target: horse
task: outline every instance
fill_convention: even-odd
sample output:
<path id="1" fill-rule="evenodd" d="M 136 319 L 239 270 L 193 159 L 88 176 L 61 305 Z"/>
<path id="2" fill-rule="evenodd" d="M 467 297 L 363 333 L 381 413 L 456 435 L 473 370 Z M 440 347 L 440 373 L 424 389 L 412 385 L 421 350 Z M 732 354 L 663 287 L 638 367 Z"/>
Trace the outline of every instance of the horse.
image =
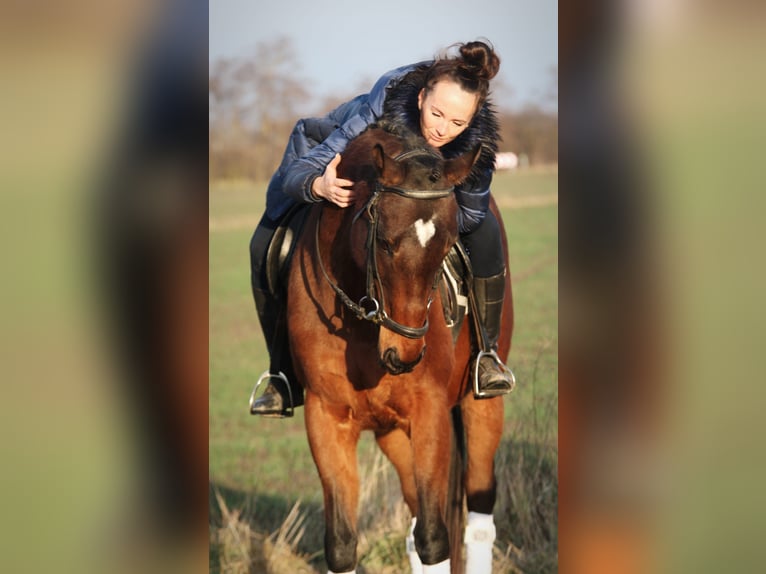
<path id="1" fill-rule="evenodd" d="M 447 523 L 450 452 L 454 446 L 451 412 L 455 406 L 461 414 L 466 457 L 462 463 L 461 492 L 457 494 L 461 510 L 464 492 L 467 510 L 491 515 L 495 500 L 494 454 L 499 445 L 503 426 L 503 397 L 475 399 L 470 389 L 472 349 L 469 321 L 465 321 L 456 339 L 447 324 L 438 285 L 444 259 L 458 241 L 457 204 L 452 189 L 468 175 L 480 149 L 446 161 L 419 136 L 403 136 L 372 126 L 349 143 L 338 166 L 338 176 L 355 181 L 356 204 L 344 210 L 326 201 L 313 205 L 297 243 L 287 282 L 287 322 L 294 373 L 305 391 L 305 424 L 310 448 L 323 488 L 325 528 L 325 558 L 331 572 L 353 572 L 357 562 L 356 520 L 359 490 L 356 448 L 362 431 L 373 431 L 377 444 L 396 469 L 405 502 L 415 519 L 411 537 L 424 572 L 461 572 L 459 533 L 450 540 Z M 513 319 L 510 282 L 508 278 L 498 354 L 504 361 L 509 352 Z M 502 220 L 493 199 L 490 209 Z"/>

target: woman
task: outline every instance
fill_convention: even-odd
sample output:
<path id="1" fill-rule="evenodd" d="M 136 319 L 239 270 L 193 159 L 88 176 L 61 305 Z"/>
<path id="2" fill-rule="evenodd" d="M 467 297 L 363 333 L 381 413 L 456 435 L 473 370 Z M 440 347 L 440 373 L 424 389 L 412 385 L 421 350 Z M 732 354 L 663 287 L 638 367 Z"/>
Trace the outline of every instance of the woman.
<path id="1" fill-rule="evenodd" d="M 478 305 L 478 318 L 484 329 L 490 346 L 494 348 L 498 339 L 506 276 L 499 223 L 489 209 L 490 186 L 499 136 L 497 122 L 488 100 L 489 82 L 498 72 L 500 61 L 492 47 L 482 41 L 458 44 L 460 54 L 398 68 L 380 78 L 369 93 L 361 95 L 335 109 L 324 118 L 300 120 L 294 128 L 280 167 L 272 178 L 267 191 L 266 211 L 251 241 L 251 261 L 253 293 L 271 357 L 271 369 L 264 377 L 270 379 L 264 394 L 250 406 L 253 414 L 284 416 L 302 403 L 302 392 L 292 376 L 283 321 L 279 318 L 284 311 L 279 294 L 269 293 L 265 276 L 265 255 L 269 242 L 280 219 L 295 204 L 329 201 L 341 207 L 352 205 L 355 198 L 351 181 L 337 177 L 336 169 L 347 143 L 379 119 L 419 132 L 448 159 L 482 144 L 482 151 L 467 180 L 454 189 L 459 208 L 458 218 L 460 239 L 470 258 L 475 278 L 473 288 Z M 495 396 L 512 391 L 512 377 L 495 356 L 483 354 L 479 366 L 479 388 L 481 396 Z M 282 370 L 289 382 L 273 374 Z"/>

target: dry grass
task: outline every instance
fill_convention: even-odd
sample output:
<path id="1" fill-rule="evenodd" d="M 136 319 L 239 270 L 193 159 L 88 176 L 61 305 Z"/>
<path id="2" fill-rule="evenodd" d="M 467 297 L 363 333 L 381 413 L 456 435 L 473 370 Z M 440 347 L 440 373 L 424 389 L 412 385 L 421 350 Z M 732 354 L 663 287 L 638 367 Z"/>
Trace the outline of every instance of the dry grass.
<path id="1" fill-rule="evenodd" d="M 210 563 L 210 571 L 224 574 L 314 574 L 315 570 L 310 564 L 307 557 L 298 553 L 298 545 L 305 532 L 305 517 L 300 510 L 300 503 L 296 502 L 278 530 L 268 535 L 256 531 L 251 528 L 252 516 L 248 516 L 239 510 L 230 510 L 220 493 L 215 493 L 221 515 L 221 525 L 212 533 L 211 540 L 216 550 L 210 556 L 217 555 L 217 563 Z"/>
<path id="2" fill-rule="evenodd" d="M 555 446 L 541 447 L 539 440 L 529 441 L 529 434 L 541 430 L 520 426 L 517 440 L 505 443 L 498 454 L 498 500 L 495 513 L 499 534 L 495 547 L 493 572 L 497 574 L 529 574 L 556 571 L 557 525 L 557 490 L 555 460 Z M 301 509 L 299 501 L 295 503 L 278 529 L 270 534 L 256 531 L 252 526 L 255 522 L 255 509 L 246 503 L 243 510 L 230 510 L 223 497 L 215 493 L 221 517 L 220 523 L 211 534 L 211 542 L 215 547 L 211 555 L 210 571 L 222 574 L 313 574 L 326 572 L 321 551 L 308 555 L 298 549 L 307 528 L 324 528 L 315 516 L 313 522 Z M 358 555 L 360 564 L 357 570 L 358 574 L 399 574 L 410 571 L 404 541 L 410 522 L 411 516 L 400 494 L 398 478 L 385 457 L 379 451 L 368 466 L 361 471 L 362 485 L 360 494 Z"/>

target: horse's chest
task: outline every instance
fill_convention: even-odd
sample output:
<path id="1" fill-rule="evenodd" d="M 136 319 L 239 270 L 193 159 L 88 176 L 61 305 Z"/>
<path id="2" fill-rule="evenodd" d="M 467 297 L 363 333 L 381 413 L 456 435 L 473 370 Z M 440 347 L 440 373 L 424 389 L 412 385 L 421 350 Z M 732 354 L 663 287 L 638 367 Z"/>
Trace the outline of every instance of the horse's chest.
<path id="1" fill-rule="evenodd" d="M 385 384 L 373 390 L 363 392 L 359 398 L 356 415 L 364 428 L 371 430 L 390 430 L 394 428 L 407 428 L 409 417 L 402 405 L 401 396 L 397 395 L 397 399 L 393 401 L 390 386 Z"/>

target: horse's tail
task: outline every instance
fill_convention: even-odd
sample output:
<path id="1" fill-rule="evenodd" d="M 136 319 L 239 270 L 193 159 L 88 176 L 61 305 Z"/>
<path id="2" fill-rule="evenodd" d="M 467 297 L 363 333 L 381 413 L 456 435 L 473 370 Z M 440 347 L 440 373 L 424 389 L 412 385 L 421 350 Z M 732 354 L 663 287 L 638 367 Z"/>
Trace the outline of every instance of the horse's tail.
<path id="1" fill-rule="evenodd" d="M 465 501 L 463 479 L 466 456 L 466 445 L 462 415 L 459 403 L 452 408 L 451 415 L 453 435 L 451 443 L 448 492 L 447 516 L 446 517 L 450 540 L 450 552 L 451 574 L 464 574 L 463 545 L 463 538 L 465 518 Z"/>

